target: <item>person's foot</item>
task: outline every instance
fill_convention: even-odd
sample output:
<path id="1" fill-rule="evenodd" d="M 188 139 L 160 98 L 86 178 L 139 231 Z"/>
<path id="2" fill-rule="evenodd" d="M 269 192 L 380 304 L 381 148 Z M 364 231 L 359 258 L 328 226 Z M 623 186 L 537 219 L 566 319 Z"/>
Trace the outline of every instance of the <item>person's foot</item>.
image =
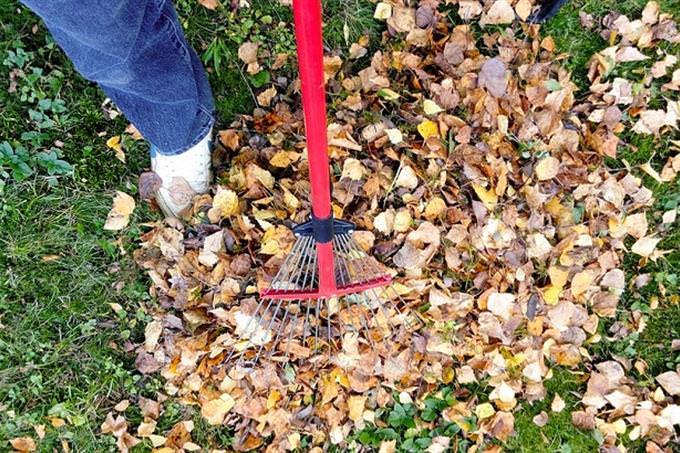
<path id="1" fill-rule="evenodd" d="M 180 217 L 190 208 L 193 197 L 198 194 L 207 192 L 211 179 L 211 130 L 202 141 L 181 154 L 169 156 L 160 154 L 155 146 L 151 145 L 151 169 L 162 179 L 162 185 L 156 193 L 156 199 L 160 208 L 167 217 Z"/>

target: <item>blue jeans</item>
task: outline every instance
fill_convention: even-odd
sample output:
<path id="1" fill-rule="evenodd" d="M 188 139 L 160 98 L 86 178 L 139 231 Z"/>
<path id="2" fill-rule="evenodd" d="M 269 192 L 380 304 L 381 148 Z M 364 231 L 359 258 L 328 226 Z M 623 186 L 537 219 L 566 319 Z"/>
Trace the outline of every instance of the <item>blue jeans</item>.
<path id="1" fill-rule="evenodd" d="M 110 97 L 149 142 L 163 154 L 171 155 L 181 153 L 204 138 L 214 123 L 214 102 L 204 68 L 195 52 L 186 41 L 171 0 L 20 0 L 42 18 L 54 38 L 84 77 L 98 83 L 109 98 Z"/>

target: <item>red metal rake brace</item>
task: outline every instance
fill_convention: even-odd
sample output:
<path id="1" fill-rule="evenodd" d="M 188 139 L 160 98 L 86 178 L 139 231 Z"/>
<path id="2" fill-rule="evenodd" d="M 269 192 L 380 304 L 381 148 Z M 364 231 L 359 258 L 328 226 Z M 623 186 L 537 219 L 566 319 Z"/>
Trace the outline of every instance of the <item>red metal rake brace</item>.
<path id="1" fill-rule="evenodd" d="M 266 346 L 269 355 L 285 351 L 286 359 L 292 342 L 297 342 L 302 348 L 317 349 L 323 342 L 331 346 L 334 337 L 346 331 L 362 331 L 362 338 L 371 343 L 380 336 L 399 310 L 385 293 L 389 289 L 392 278 L 383 266 L 365 252 L 352 237 L 355 227 L 352 223 L 333 218 L 327 136 L 320 0 L 293 0 L 293 6 L 298 59 L 311 185 L 312 219 L 295 227 L 296 242 L 268 288 L 261 293 L 259 305 L 247 317 L 247 325 L 236 333 L 249 341 L 240 345 L 241 354 L 239 360 L 245 357 L 248 362 L 257 362 Z M 319 337 L 319 330 L 326 330 L 327 341 Z M 369 316 L 362 310 L 352 309 L 358 306 L 368 309 Z M 250 350 L 254 345 L 256 352 Z"/>

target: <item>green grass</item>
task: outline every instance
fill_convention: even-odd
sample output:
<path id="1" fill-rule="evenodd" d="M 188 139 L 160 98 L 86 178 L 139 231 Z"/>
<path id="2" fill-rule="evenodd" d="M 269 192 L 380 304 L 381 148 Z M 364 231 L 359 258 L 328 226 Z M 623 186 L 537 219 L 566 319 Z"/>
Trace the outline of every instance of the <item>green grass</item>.
<path id="1" fill-rule="evenodd" d="M 139 340 L 149 301 L 146 278 L 133 267 L 130 255 L 139 232 L 139 223 L 158 216 L 138 207 L 130 229 L 120 236 L 101 230 L 115 189 L 136 193 L 136 175 L 147 165 L 146 144 L 127 143 L 127 165 L 115 160 L 105 145 L 106 138 L 122 132 L 127 124 L 123 118 L 106 120 L 100 107 L 105 97 L 96 86 L 83 80 L 46 34 L 33 15 L 14 1 L 0 3 L 0 61 L 10 51 L 21 47 L 33 55 L 28 64 L 44 73 L 28 91 L 42 98 L 63 100 L 68 112 L 33 145 L 27 146 L 32 154 L 50 148 L 56 139 L 63 142 L 62 157 L 74 166 L 73 174 L 49 177 L 41 171 L 20 183 L 9 182 L 0 192 L 0 347 L 0 450 L 6 450 L 8 438 L 33 434 L 33 424 L 49 424 L 47 417 L 62 417 L 68 424 L 58 430 L 48 427 L 46 439 L 39 444 L 42 451 L 51 451 L 66 439 L 76 451 L 107 451 L 113 449 L 113 438 L 97 434 L 105 414 L 121 399 L 152 395 L 163 386 L 159 378 L 142 376 L 134 370 L 133 357 L 123 350 L 127 339 Z M 221 123 L 226 125 L 238 113 L 250 113 L 255 105 L 251 89 L 254 82 L 236 56 L 238 46 L 245 41 L 259 42 L 268 53 L 289 52 L 288 70 L 294 63 L 289 11 L 272 0 L 253 0 L 253 7 L 233 14 L 227 7 L 210 12 L 192 0 L 177 0 L 176 5 L 188 37 L 207 65 Z M 680 307 L 660 295 L 656 283 L 637 292 L 628 291 L 622 305 L 642 310 L 649 322 L 645 331 L 612 343 L 600 342 L 592 351 L 598 360 L 606 360 L 614 354 L 647 360 L 648 375 L 638 377 L 643 384 L 660 372 L 678 366 L 669 341 L 680 336 Z M 550 414 L 550 422 L 541 429 L 531 419 L 550 403 L 525 404 L 516 413 L 517 435 L 504 444 L 506 451 L 594 451 L 598 444 L 592 433 L 578 431 L 571 423 L 570 410 L 583 386 L 577 375 L 560 370 L 546 383 L 549 399 L 558 392 L 568 404 L 561 414 Z M 582 30 L 577 13 L 582 10 L 600 17 L 613 8 L 628 14 L 641 11 L 644 0 L 574 0 L 543 28 L 554 37 L 559 50 L 569 54 L 566 63 L 581 88 L 587 87 L 586 64 L 592 53 L 607 46 L 597 34 Z M 367 0 L 329 0 L 325 2 L 325 41 L 328 48 L 347 52 L 348 43 L 367 33 L 375 47 L 383 25 L 372 19 L 374 4 Z M 0 65 L 0 137 L 13 143 L 25 143 L 21 133 L 35 131 L 35 124 L 28 119 L 28 110 L 36 105 L 7 92 L 10 67 Z M 670 153 L 668 138 L 658 140 L 625 134 L 626 146 L 618 160 L 607 161 L 612 168 L 622 168 L 624 159 L 633 166 L 650 161 L 659 170 Z M 673 230 L 659 246 L 674 252 L 642 269 L 672 292 L 677 292 L 680 273 L 680 232 Z M 194 439 L 201 444 L 228 444 L 230 432 L 207 426 L 194 411 L 170 402 L 159 421 L 159 430 L 169 429 L 175 422 L 192 416 L 196 424 Z M 658 219 L 662 211 L 680 205 L 680 183 L 658 184 L 640 172 L 657 200 L 651 220 Z M 628 276 L 638 271 L 636 258 L 628 255 L 624 263 Z M 680 13 L 677 0 L 662 0 L 662 10 Z M 140 422 L 138 412 L 132 406 L 126 414 L 131 423 Z M 649 301 L 659 296 L 660 307 L 652 311 Z M 110 304 L 119 303 L 125 310 L 116 315 Z M 431 433 L 420 433 L 411 439 L 426 439 Z M 385 410 L 385 421 L 393 411 Z M 626 321 L 623 310 L 619 321 Z"/>
<path id="2" fill-rule="evenodd" d="M 59 436 L 74 436 L 82 446 L 98 444 L 104 440 L 96 436 L 96 428 L 102 412 L 135 388 L 139 376 L 130 372 L 130 357 L 119 349 L 139 320 L 115 321 L 109 303 L 120 303 L 132 314 L 147 297 L 145 283 L 139 280 L 128 259 L 121 259 L 110 236 L 102 232 L 102 222 L 108 210 L 109 198 L 105 194 L 64 187 L 48 190 L 31 181 L 9 187 L 4 198 L 4 211 L 0 220 L 0 229 L 5 233 L 0 241 L 3 253 L 0 259 L 0 306 L 3 328 L 0 334 L 0 399 L 17 414 L 13 417 L 3 410 L 0 438 L 12 437 L 34 424 L 45 423 L 45 415 L 60 416 L 69 422 L 68 426 L 47 439 L 46 447 Z M 44 260 L 50 256 L 59 257 L 53 261 Z M 118 282 L 123 284 L 118 290 L 113 288 Z"/>
<path id="3" fill-rule="evenodd" d="M 578 400 L 573 393 L 582 388 L 582 381 L 581 376 L 572 374 L 564 369 L 555 373 L 553 377 L 545 382 L 547 396 L 545 400 L 531 404 L 522 402 L 522 410 L 516 414 L 515 427 L 517 434 L 510 439 L 505 446 L 509 451 L 526 452 L 545 451 L 571 453 L 583 453 L 597 451 L 598 443 L 592 433 L 582 431 L 574 428 L 571 422 L 571 411 L 576 409 Z M 559 394 L 566 404 L 564 409 L 558 413 L 552 412 L 550 408 L 555 394 Z M 543 427 L 539 427 L 533 422 L 533 418 L 544 410 L 549 416 L 548 423 Z"/>

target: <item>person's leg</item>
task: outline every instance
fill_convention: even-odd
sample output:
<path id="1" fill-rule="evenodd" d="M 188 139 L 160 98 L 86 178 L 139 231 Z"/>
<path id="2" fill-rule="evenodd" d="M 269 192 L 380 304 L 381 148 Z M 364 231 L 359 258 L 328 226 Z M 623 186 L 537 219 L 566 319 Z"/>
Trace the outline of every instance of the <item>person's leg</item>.
<path id="1" fill-rule="evenodd" d="M 209 163 L 208 137 L 214 121 L 214 105 L 212 95 L 204 69 L 197 55 L 187 43 L 170 0 L 21 0 L 42 18 L 55 39 L 85 78 L 97 82 L 142 134 L 152 145 L 152 156 L 155 168 L 168 189 L 175 177 L 185 177 L 195 191 L 207 191 L 207 175 L 197 177 L 198 168 L 179 168 L 189 166 L 200 167 L 201 176 Z M 194 184 L 196 177 L 206 179 L 199 184 Z M 178 156 L 174 160 L 167 156 Z"/>

